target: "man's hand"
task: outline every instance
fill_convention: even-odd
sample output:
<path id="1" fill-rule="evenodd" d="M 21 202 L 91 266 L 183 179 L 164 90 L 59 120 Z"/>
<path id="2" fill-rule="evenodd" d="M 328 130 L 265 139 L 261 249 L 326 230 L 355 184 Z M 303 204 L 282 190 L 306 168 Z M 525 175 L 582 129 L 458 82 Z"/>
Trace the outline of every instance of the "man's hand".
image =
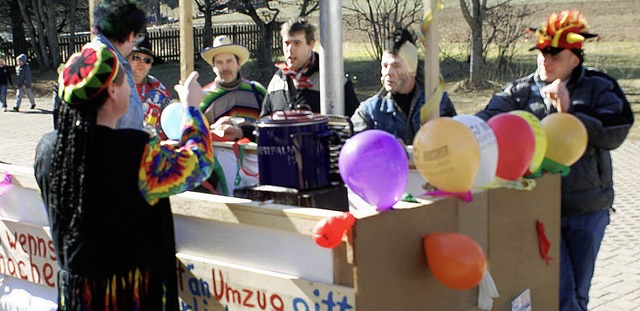
<path id="1" fill-rule="evenodd" d="M 568 112 L 570 104 L 570 99 L 569 92 L 566 85 L 569 80 L 561 81 L 560 79 L 556 79 L 554 82 L 545 86 L 541 90 L 541 94 L 545 97 L 549 98 L 554 107 L 560 112 Z"/>
<path id="2" fill-rule="evenodd" d="M 203 96 L 203 91 L 201 86 L 198 82 L 197 79 L 199 75 L 197 72 L 193 71 L 186 80 L 183 84 L 178 84 L 174 86 L 174 88 L 178 94 L 180 101 L 184 106 L 188 106 L 197 107 L 201 103 Z"/>
<path id="3" fill-rule="evenodd" d="M 232 141 L 243 137 L 243 132 L 241 128 L 232 121 L 232 117 L 225 116 L 218 119 L 215 123 L 210 126 L 213 134 L 219 137 L 224 140 Z"/>

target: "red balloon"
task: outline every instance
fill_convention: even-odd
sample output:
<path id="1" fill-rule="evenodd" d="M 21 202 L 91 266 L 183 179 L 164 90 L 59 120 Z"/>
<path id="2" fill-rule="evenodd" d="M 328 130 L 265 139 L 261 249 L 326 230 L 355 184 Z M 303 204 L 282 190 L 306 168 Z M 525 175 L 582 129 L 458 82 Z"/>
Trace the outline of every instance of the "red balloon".
<path id="1" fill-rule="evenodd" d="M 319 246 L 327 248 L 335 248 L 341 243 L 343 234 L 351 228 L 355 222 L 355 218 L 350 212 L 345 212 L 336 216 L 327 217 L 319 221 L 313 229 L 313 239 Z"/>
<path id="2" fill-rule="evenodd" d="M 454 289 L 463 290 L 472 288 L 478 285 L 481 281 L 484 275 L 486 268 L 486 258 L 482 249 L 475 240 L 463 234 L 457 233 L 434 233 L 423 236 L 423 241 L 427 258 L 428 264 L 434 276 L 445 286 Z"/>
<path id="3" fill-rule="evenodd" d="M 529 165 L 532 161 L 535 149 L 535 136 L 532 128 L 524 118 L 514 114 L 503 113 L 495 116 L 488 120 L 488 124 L 492 129 L 496 137 L 498 145 L 498 163 L 496 171 L 496 176 L 506 180 L 515 181 L 524 175 L 528 170 Z"/>

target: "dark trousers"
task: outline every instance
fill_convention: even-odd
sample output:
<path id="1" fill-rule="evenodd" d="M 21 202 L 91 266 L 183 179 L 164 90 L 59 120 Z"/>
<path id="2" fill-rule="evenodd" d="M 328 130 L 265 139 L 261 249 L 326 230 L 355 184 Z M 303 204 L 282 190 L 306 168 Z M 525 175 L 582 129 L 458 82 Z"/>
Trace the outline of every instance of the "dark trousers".
<path id="1" fill-rule="evenodd" d="M 586 311 L 589 300 L 589 291 L 595 267 L 596 258 L 604 236 L 606 226 L 610 223 L 609 209 L 602 209 L 604 210 L 588 214 L 569 217 L 565 217 L 561 219 L 561 236 L 560 255 L 561 259 L 560 270 L 560 311 Z"/>

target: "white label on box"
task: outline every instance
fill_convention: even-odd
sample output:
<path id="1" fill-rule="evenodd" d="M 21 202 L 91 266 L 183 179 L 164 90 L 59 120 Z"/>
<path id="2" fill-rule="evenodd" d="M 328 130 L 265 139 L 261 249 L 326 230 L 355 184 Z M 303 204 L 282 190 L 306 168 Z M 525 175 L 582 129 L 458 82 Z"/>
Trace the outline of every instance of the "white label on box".
<path id="1" fill-rule="evenodd" d="M 528 288 L 525 290 L 517 297 L 511 302 L 511 310 L 514 311 L 530 311 L 532 310 L 530 289 Z"/>

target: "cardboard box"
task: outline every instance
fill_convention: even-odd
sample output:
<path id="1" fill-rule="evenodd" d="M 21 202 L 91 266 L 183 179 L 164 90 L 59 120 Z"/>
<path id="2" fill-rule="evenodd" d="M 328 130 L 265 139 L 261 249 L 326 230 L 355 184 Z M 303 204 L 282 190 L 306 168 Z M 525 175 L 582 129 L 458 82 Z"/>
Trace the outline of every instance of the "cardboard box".
<path id="1" fill-rule="evenodd" d="M 501 188 L 488 191 L 488 214 L 489 258 L 490 270 L 499 292 L 501 298 L 494 300 L 494 310 L 511 310 L 511 302 L 526 289 L 530 289 L 533 310 L 557 310 L 559 305 L 560 229 L 560 218 L 561 180 L 560 175 L 548 175 L 536 180 L 537 186 L 533 191 L 525 191 Z M 543 223 L 550 246 L 548 255 L 552 258 L 549 265 L 540 257 L 536 227 L 537 220 Z"/>
<path id="2" fill-rule="evenodd" d="M 391 310 L 481 310 L 476 306 L 478 289 L 454 290 L 443 286 L 432 274 L 427 263 L 422 240 L 423 235 L 436 232 L 459 232 L 472 237 L 485 251 L 489 268 L 501 297 L 494 300 L 493 310 L 511 310 L 511 301 L 526 289 L 530 289 L 532 304 L 536 310 L 558 310 L 558 298 L 560 205 L 560 175 L 548 175 L 537 180 L 537 186 L 531 191 L 500 188 L 474 193 L 474 200 L 468 203 L 452 198 L 439 198 L 425 204 L 358 218 L 353 231 L 354 281 L 358 310 L 376 311 Z M 547 236 L 551 243 L 549 254 L 553 259 L 548 266 L 539 254 L 536 227 L 536 219 L 544 223 Z"/>

